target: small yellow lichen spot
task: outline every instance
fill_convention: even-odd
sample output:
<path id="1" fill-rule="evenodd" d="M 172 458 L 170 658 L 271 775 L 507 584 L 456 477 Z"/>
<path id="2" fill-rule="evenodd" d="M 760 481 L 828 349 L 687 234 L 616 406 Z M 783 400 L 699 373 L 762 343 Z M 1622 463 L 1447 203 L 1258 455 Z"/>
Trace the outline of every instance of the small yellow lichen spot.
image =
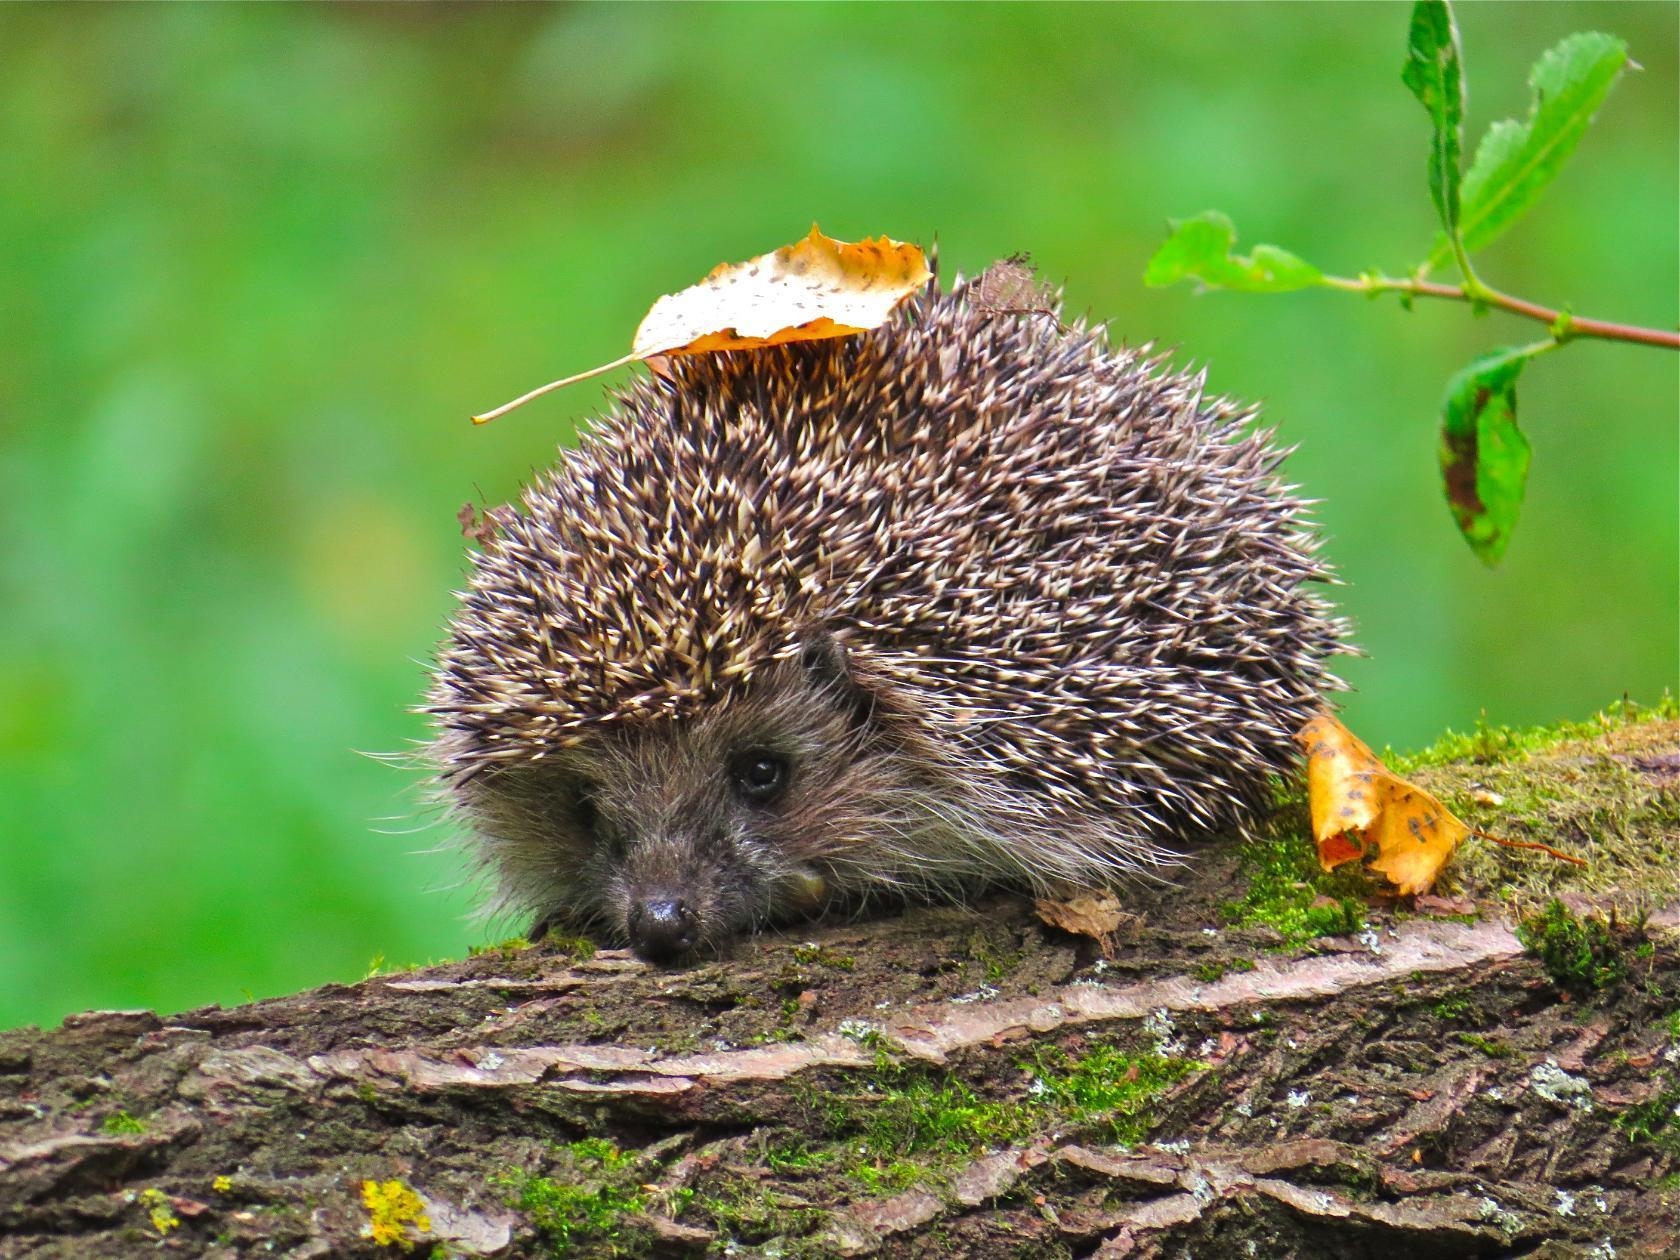
<path id="1" fill-rule="evenodd" d="M 381 1246 L 399 1246 L 405 1251 L 413 1248 L 414 1240 L 409 1236 L 408 1227 L 422 1235 L 431 1232 L 431 1222 L 426 1214 L 424 1202 L 416 1192 L 399 1179 L 381 1181 L 363 1180 L 361 1190 L 362 1201 L 370 1216 L 368 1233 L 374 1243 Z"/>
<path id="2" fill-rule="evenodd" d="M 233 1182 L 231 1176 L 224 1174 L 215 1177 L 212 1182 L 212 1189 L 217 1193 L 227 1193 L 231 1191 L 233 1186 Z"/>
<path id="3" fill-rule="evenodd" d="M 147 1209 L 151 1225 L 161 1236 L 165 1236 L 171 1231 L 180 1227 L 181 1220 L 174 1214 L 169 1196 L 163 1191 L 154 1187 L 143 1190 L 139 1195 L 139 1202 Z"/>

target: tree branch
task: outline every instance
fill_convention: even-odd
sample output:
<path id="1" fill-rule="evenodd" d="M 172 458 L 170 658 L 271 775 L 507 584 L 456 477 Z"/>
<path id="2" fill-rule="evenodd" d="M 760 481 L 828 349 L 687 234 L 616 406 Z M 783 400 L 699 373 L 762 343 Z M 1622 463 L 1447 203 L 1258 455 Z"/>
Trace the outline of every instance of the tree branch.
<path id="1" fill-rule="evenodd" d="M 1374 295 L 1393 291 L 1409 298 L 1426 297 L 1466 302 L 1479 306 L 1489 306 L 1548 325 L 1558 344 L 1580 338 L 1592 338 L 1680 349 L 1680 332 L 1578 317 L 1567 312 L 1548 308 L 1498 291 L 1481 284 L 1457 286 L 1418 279 L 1371 275 L 1354 278 L 1326 275 L 1322 281 L 1325 286 L 1347 291 Z"/>

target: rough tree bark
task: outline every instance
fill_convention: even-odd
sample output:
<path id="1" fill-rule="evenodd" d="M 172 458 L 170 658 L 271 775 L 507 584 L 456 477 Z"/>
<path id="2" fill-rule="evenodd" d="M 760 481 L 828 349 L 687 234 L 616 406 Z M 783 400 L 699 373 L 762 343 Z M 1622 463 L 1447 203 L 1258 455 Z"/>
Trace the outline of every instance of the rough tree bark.
<path id="1" fill-rule="evenodd" d="M 1450 765 L 1419 777 L 1483 825 L 1590 854 L 1569 898 L 1623 907 L 1594 986 L 1527 955 L 1500 908 L 1541 903 L 1540 884 L 1578 878 L 1536 854 L 1482 853 L 1461 865 L 1462 896 L 1408 905 L 1374 899 L 1354 932 L 1294 944 L 1257 909 L 1255 850 L 1226 842 L 1198 852 L 1178 883 L 1129 893 L 1126 919 L 1104 946 L 1046 927 L 1018 897 L 909 912 L 743 941 L 729 957 L 678 970 L 653 969 L 616 950 L 498 948 L 466 961 L 221 1010 L 86 1012 L 51 1030 L 0 1034 L 0 1256 L 241 1255 L 492 1255 L 1035 1256 L 1672 1256 L 1680 1254 L 1680 722 L 1647 720 L 1527 757 Z M 1638 929 L 1626 923 L 1635 905 L 1660 908 Z"/>

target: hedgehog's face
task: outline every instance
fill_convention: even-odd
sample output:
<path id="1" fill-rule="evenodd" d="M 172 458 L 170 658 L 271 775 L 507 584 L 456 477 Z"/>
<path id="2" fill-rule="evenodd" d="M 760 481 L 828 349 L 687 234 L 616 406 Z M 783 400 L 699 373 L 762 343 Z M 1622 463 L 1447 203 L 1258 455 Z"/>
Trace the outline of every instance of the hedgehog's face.
<path id="1" fill-rule="evenodd" d="M 858 867 L 874 868 L 885 846 L 896 846 L 913 827 L 909 815 L 932 794 L 917 782 L 917 771 L 871 715 L 871 697 L 836 670 L 832 651 L 778 665 L 746 695 L 693 721 L 667 723 L 615 738 L 598 738 L 536 764 L 484 776 L 472 789 L 468 805 L 500 871 L 509 900 L 529 905 L 537 912 L 534 935 L 557 923 L 579 923 L 624 941 L 649 960 L 672 961 L 765 923 L 811 915 Z"/>

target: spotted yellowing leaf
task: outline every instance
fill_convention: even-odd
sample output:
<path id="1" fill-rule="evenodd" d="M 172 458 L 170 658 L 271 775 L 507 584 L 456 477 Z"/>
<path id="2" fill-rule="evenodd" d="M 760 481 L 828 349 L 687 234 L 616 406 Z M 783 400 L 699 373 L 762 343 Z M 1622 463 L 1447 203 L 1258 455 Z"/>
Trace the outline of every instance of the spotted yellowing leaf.
<path id="1" fill-rule="evenodd" d="M 1321 863 L 1326 870 L 1359 857 L 1368 858 L 1371 869 L 1387 877 L 1404 895 L 1429 892 L 1442 867 L 1462 840 L 1473 832 L 1429 793 L 1394 774 L 1334 716 L 1325 712 L 1307 723 L 1295 737 L 1307 749 L 1307 774 L 1312 825 Z"/>
<path id="2" fill-rule="evenodd" d="M 815 225 L 804 239 L 744 262 L 720 265 L 695 286 L 658 298 L 637 329 L 628 356 L 548 384 L 473 419 L 481 424 L 541 395 L 632 362 L 664 359 L 672 356 L 758 348 L 771 345 L 852 335 L 881 325 L 901 302 L 924 286 L 932 276 L 921 248 L 883 236 L 851 243 L 826 237 Z"/>
<path id="3" fill-rule="evenodd" d="M 920 248 L 883 237 L 849 243 L 826 237 L 815 225 L 805 239 L 742 263 L 720 265 L 696 286 L 657 299 L 632 339 L 634 357 L 741 349 L 854 334 L 879 326 L 903 300 L 932 278 Z"/>

